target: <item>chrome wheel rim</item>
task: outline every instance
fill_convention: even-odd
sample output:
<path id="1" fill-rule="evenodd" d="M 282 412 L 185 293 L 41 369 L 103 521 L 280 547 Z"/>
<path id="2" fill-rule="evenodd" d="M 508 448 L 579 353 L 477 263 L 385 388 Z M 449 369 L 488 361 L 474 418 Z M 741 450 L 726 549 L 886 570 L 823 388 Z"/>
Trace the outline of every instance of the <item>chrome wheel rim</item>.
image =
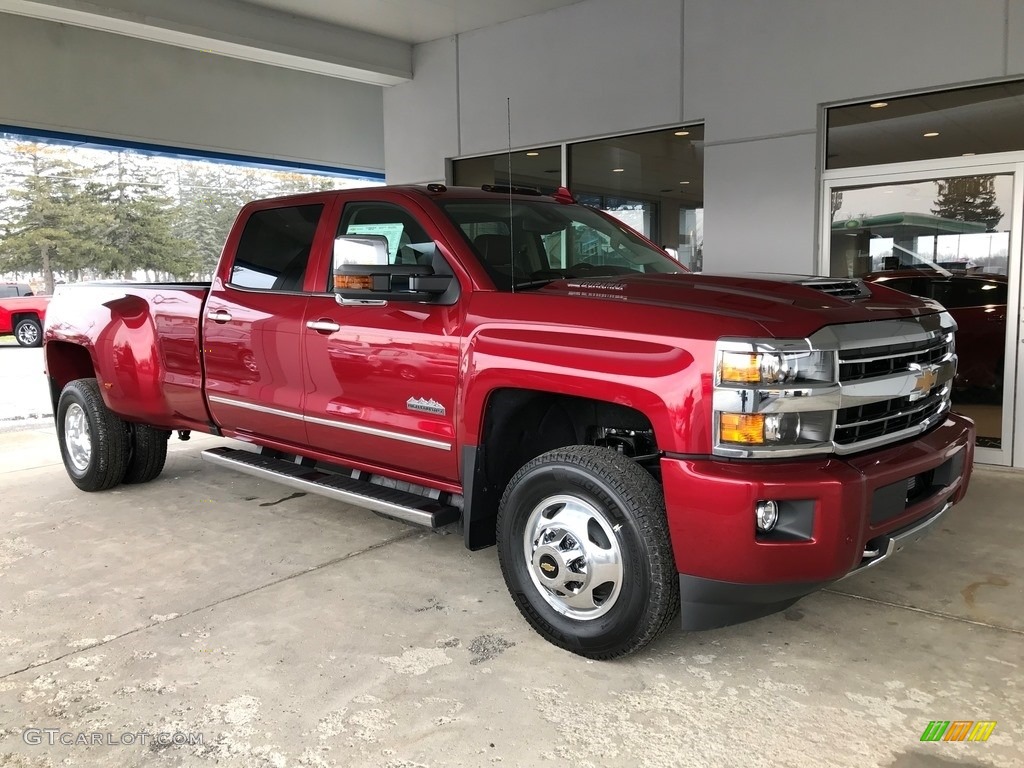
<path id="1" fill-rule="evenodd" d="M 624 575 L 622 552 L 616 536 L 617 525 L 613 527 L 597 507 L 579 497 L 568 495 L 556 495 L 543 499 L 530 513 L 524 532 L 524 556 L 531 579 L 543 599 L 560 614 L 578 620 L 593 620 L 605 615 L 614 605 L 620 593 Z"/>
<path id="2" fill-rule="evenodd" d="M 67 409 L 64 419 L 64 441 L 68 458 L 75 469 L 79 472 L 84 472 L 88 469 L 91 458 L 92 450 L 91 435 L 87 418 L 85 412 L 79 404 L 73 403 Z"/>
<path id="3" fill-rule="evenodd" d="M 37 327 L 31 323 L 25 323 L 17 330 L 17 337 L 19 341 L 26 345 L 33 345 L 38 341 L 39 335 Z"/>

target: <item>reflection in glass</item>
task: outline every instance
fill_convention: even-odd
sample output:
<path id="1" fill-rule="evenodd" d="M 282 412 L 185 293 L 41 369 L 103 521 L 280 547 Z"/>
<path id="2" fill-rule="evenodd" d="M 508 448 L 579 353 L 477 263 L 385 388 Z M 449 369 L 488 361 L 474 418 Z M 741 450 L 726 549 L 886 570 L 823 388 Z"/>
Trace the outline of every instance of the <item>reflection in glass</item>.
<path id="1" fill-rule="evenodd" d="M 831 169 L 912 161 L 938 158 L 1024 150 L 1024 131 L 1019 130 L 1024 121 L 1024 81 L 1019 80 L 980 86 L 928 93 L 832 108 L 827 111 L 827 147 L 826 168 Z"/>
<path id="2" fill-rule="evenodd" d="M 667 250 L 687 268 L 698 271 L 702 265 L 703 225 L 703 168 L 704 126 L 696 125 L 572 144 L 568 147 L 570 188 L 581 203 L 599 208 L 627 224 Z"/>
<path id="3" fill-rule="evenodd" d="M 510 185 L 534 188 L 545 194 L 551 194 L 559 188 L 562 176 L 560 147 L 547 147 L 529 150 L 518 150 L 511 153 L 502 153 L 480 157 L 455 160 L 452 165 L 453 183 L 458 186 L 480 187 L 486 185 L 506 186 Z M 511 178 L 509 172 L 511 162 Z"/>
<path id="4" fill-rule="evenodd" d="M 949 177 L 905 183 L 832 189 L 831 199 L 830 275 L 846 277 L 863 277 L 866 281 L 939 301 L 958 323 L 957 346 L 959 362 L 953 395 L 954 409 L 973 418 L 978 426 L 978 446 L 1002 448 L 1002 420 L 1004 391 L 1007 289 L 1012 201 L 1012 174 Z"/>

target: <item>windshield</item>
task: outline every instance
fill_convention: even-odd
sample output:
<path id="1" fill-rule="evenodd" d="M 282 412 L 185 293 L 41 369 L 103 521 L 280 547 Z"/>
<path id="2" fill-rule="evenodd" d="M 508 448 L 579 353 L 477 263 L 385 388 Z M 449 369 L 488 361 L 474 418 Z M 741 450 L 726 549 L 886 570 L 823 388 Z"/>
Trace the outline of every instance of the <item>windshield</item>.
<path id="1" fill-rule="evenodd" d="M 679 273 L 687 270 L 623 226 L 584 206 L 542 201 L 527 201 L 496 198 L 492 200 L 440 201 L 440 206 L 461 230 L 499 290 L 505 291 L 538 288 L 556 279 L 659 273 Z"/>

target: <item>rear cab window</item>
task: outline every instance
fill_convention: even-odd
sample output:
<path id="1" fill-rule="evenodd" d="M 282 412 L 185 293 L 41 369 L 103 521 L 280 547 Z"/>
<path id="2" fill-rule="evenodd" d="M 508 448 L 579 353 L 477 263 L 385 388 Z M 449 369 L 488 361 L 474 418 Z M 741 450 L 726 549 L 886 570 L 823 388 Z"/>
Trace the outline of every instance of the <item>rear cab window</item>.
<path id="1" fill-rule="evenodd" d="M 317 229 L 325 206 L 321 203 L 258 209 L 250 214 L 239 239 L 229 279 L 229 285 L 246 290 L 281 292 L 302 292 Z"/>

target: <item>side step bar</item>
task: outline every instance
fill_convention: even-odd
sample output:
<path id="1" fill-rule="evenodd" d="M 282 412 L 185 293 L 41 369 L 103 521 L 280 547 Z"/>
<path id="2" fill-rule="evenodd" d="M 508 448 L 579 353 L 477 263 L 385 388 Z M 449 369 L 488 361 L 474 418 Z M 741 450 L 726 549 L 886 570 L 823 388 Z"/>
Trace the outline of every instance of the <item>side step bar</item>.
<path id="1" fill-rule="evenodd" d="M 312 466 L 305 466 L 281 459 L 227 447 L 204 450 L 201 455 L 203 460 L 257 477 L 267 479 L 303 491 L 326 496 L 348 504 L 365 508 L 410 523 L 432 528 L 439 528 L 458 521 L 462 510 L 428 497 L 378 485 L 367 481 L 321 471 Z"/>

